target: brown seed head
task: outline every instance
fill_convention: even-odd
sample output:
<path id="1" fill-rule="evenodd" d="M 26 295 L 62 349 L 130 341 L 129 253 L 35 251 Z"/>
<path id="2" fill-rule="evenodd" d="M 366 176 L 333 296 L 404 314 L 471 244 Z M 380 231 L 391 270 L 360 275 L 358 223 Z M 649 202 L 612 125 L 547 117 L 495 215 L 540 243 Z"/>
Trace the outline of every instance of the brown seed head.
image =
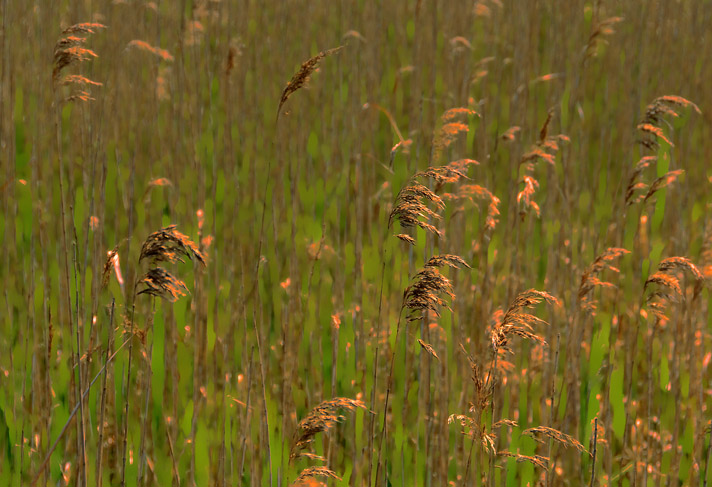
<path id="1" fill-rule="evenodd" d="M 304 62 L 298 71 L 294 74 L 292 78 L 287 84 L 282 93 L 277 112 L 277 120 L 278 120 L 281 109 L 284 104 L 292 94 L 302 88 L 317 67 L 321 60 L 342 50 L 345 46 L 339 46 L 339 47 L 320 52 L 320 53 Z"/>
<path id="2" fill-rule="evenodd" d="M 137 294 L 147 294 L 165 299 L 171 302 L 177 301 L 180 297 L 185 296 L 189 292 L 183 281 L 177 278 L 166 270 L 160 267 L 155 267 L 148 271 L 138 283 L 143 284 L 147 287 Z"/>
<path id="3" fill-rule="evenodd" d="M 171 263 L 184 262 L 183 257 L 196 258 L 204 267 L 206 264 L 205 257 L 196 244 L 185 235 L 176 230 L 176 225 L 171 225 L 149 235 L 142 246 L 140 255 L 139 262 L 145 258 L 149 258 L 154 262 L 166 261 Z"/>
<path id="4" fill-rule="evenodd" d="M 521 433 L 528 436 L 536 440 L 543 443 L 543 440 L 537 438 L 537 435 L 543 435 L 556 441 L 566 447 L 573 447 L 580 452 L 584 452 L 588 453 L 587 451 L 580 442 L 571 436 L 563 433 L 556 429 L 544 426 L 540 426 L 527 429 Z"/>
<path id="5" fill-rule="evenodd" d="M 313 484 L 307 483 L 307 480 L 316 477 L 323 477 L 332 478 L 341 481 L 341 478 L 334 472 L 327 467 L 319 466 L 312 466 L 314 467 L 309 467 L 301 471 L 299 475 L 291 485 L 295 487 L 305 487 Z"/>
<path id="6" fill-rule="evenodd" d="M 314 439 L 315 435 L 321 432 L 326 432 L 339 422 L 345 418 L 337 413 L 341 410 L 353 411 L 357 408 L 367 409 L 363 401 L 340 397 L 323 402 L 310 411 L 308 415 L 300 421 L 295 432 L 290 455 L 290 461 L 303 455 L 302 450 L 309 448 Z"/>

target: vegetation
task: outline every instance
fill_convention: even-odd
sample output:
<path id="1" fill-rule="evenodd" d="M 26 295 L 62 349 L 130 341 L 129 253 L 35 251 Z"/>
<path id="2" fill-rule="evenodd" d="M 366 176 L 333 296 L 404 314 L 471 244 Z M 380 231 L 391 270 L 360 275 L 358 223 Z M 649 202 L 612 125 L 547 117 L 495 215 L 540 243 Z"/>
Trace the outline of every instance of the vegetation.
<path id="1" fill-rule="evenodd" d="M 22 485 L 253 485 L 457 485 L 706 485 L 711 482 L 712 278 L 712 173 L 711 2 L 602 1 L 522 2 L 506 0 L 394 2 L 66 1 L 17 2 L 0 1 L 0 161 L 3 306 L 0 329 L 0 485 Z"/>

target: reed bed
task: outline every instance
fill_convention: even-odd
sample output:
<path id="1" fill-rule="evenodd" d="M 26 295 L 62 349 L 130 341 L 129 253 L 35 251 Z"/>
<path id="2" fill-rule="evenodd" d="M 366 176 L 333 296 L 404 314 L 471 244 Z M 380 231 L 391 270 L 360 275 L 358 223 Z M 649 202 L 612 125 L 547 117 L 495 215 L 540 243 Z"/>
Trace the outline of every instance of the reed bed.
<path id="1" fill-rule="evenodd" d="M 712 172 L 711 5 L 707 2 L 517 2 L 509 0 L 394 2 L 160 2 L 105 0 L 88 2 L 0 2 L 0 164 L 3 301 L 0 328 L 0 485 L 145 486 L 274 486 L 707 485 L 712 482 L 711 441 Z"/>

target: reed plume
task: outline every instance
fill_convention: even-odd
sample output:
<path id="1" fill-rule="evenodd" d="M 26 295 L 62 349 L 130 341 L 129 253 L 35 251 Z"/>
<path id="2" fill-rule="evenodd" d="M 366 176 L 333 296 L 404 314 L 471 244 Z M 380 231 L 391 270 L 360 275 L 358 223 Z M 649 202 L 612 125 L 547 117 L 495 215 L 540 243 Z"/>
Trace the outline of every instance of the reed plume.
<path id="1" fill-rule="evenodd" d="M 594 21 L 593 26 L 586 45 L 584 49 L 584 62 L 590 58 L 598 56 L 599 47 L 608 43 L 606 38 L 615 33 L 614 26 L 624 20 L 622 17 L 616 17 L 611 17 L 598 21 Z"/>
<path id="2" fill-rule="evenodd" d="M 523 173 L 521 181 L 523 188 L 517 195 L 516 201 L 519 206 L 519 214 L 522 222 L 531 211 L 538 217 L 540 216 L 540 207 L 534 199 L 534 195 L 539 187 L 539 183 L 533 174 L 535 170 L 537 162 L 544 161 L 553 166 L 556 160 L 556 154 L 559 150 L 561 144 L 570 140 L 568 136 L 561 134 L 553 136 L 549 135 L 549 127 L 554 115 L 553 109 L 550 109 L 540 131 L 538 140 L 528 151 L 521 156 L 519 163 Z"/>
<path id="3" fill-rule="evenodd" d="M 184 282 L 174 276 L 164 268 L 156 267 L 151 269 L 139 280 L 139 284 L 143 284 L 147 287 L 137 293 L 140 294 L 146 294 L 162 298 L 172 302 L 176 302 L 179 298 L 188 294 L 188 290 Z"/>
<path id="4" fill-rule="evenodd" d="M 495 354 L 501 349 L 511 353 L 511 349 L 507 348 L 508 341 L 511 336 L 517 336 L 546 345 L 544 338 L 534 332 L 534 325 L 549 325 L 546 321 L 525 311 L 544 301 L 553 305 L 560 306 L 560 301 L 552 295 L 546 292 L 531 289 L 518 294 L 506 312 L 496 317 L 495 324 L 490 333 L 490 337 Z"/>
<path id="5" fill-rule="evenodd" d="M 453 299 L 454 295 L 451 282 L 439 272 L 438 267 L 448 266 L 454 268 L 471 267 L 460 256 L 445 254 L 431 257 L 425 265 L 413 278 L 413 283 L 404 290 L 403 308 L 411 311 L 406 320 L 410 322 L 420 320 L 424 311 L 430 311 L 438 317 L 440 307 L 450 308 L 448 302 L 440 296 L 445 295 Z"/>
<path id="6" fill-rule="evenodd" d="M 97 55 L 93 50 L 82 47 L 86 42 L 86 37 L 80 37 L 72 34 L 94 34 L 96 30 L 106 28 L 103 24 L 95 23 L 81 23 L 69 27 L 61 33 L 65 36 L 56 41 L 54 52 L 54 66 L 52 78 L 56 84 L 62 71 L 66 68 L 72 65 L 85 62 L 97 57 Z M 71 84 L 75 83 L 101 85 L 101 84 L 80 76 L 78 77 L 66 77 L 62 84 Z"/>
<path id="7" fill-rule="evenodd" d="M 204 266 L 206 265 L 205 255 L 199 249 L 197 245 L 184 234 L 176 230 L 176 225 L 171 225 L 149 235 L 144 242 L 141 249 L 139 260 L 148 259 L 154 263 L 164 261 L 172 263 L 184 262 L 183 257 L 190 259 L 194 258 Z"/>
<path id="8" fill-rule="evenodd" d="M 577 296 L 580 308 L 594 316 L 598 303 L 590 295 L 596 287 L 615 288 L 616 286 L 609 282 L 601 280 L 598 276 L 605 270 L 609 270 L 616 273 L 620 273 L 619 269 L 611 264 L 614 260 L 631 252 L 625 249 L 611 247 L 598 256 L 590 266 L 582 274 Z"/>
<path id="9" fill-rule="evenodd" d="M 506 451 L 498 451 L 496 455 L 501 456 L 515 458 L 518 463 L 527 462 L 545 470 L 549 471 L 549 457 L 538 455 L 534 455 L 530 456 Z"/>
<path id="10" fill-rule="evenodd" d="M 704 275 L 694 263 L 689 259 L 685 257 L 672 257 L 664 259 L 659 265 L 657 272 L 653 273 L 646 279 L 644 287 L 647 290 L 650 285 L 656 285 L 660 289 L 649 294 L 646 299 L 646 303 L 653 313 L 660 319 L 668 319 L 665 315 L 665 308 L 667 303 L 684 300 L 686 296 L 678 276 L 679 273 L 685 271 L 692 275 L 695 281 L 695 286 L 693 292 L 693 297 L 696 297 L 700 292 L 705 281 Z"/>
<path id="11" fill-rule="evenodd" d="M 577 439 L 558 430 L 550 427 L 542 426 L 530 428 L 522 432 L 523 435 L 529 436 L 539 443 L 545 443 L 545 441 L 538 438 L 538 434 L 551 439 L 566 447 L 572 447 L 581 452 L 589 453 Z"/>
<path id="12" fill-rule="evenodd" d="M 434 134 L 432 142 L 433 157 L 436 161 L 446 149 L 461 135 L 470 131 L 467 123 L 469 116 L 480 116 L 476 111 L 468 107 L 457 107 L 446 110 L 441 116 L 439 121 L 440 125 Z"/>
<path id="13" fill-rule="evenodd" d="M 291 485 L 295 487 L 310 485 L 305 482 L 308 479 L 316 477 L 321 477 L 332 478 L 339 481 L 342 479 L 338 475 L 327 467 L 319 466 L 312 466 L 314 467 L 309 467 L 303 470 Z"/>
<path id="14" fill-rule="evenodd" d="M 294 74 L 292 78 L 287 84 L 282 93 L 278 107 L 276 118 L 278 121 L 282 107 L 293 93 L 299 90 L 308 81 L 310 76 L 317 68 L 321 60 L 342 50 L 345 46 L 340 46 L 322 52 L 304 62 L 298 71 Z"/>
<path id="15" fill-rule="evenodd" d="M 693 108 L 698 114 L 702 113 L 698 106 L 694 103 L 680 96 L 672 95 L 665 95 L 657 98 L 647 106 L 643 120 L 638 124 L 637 128 L 641 133 L 642 137 L 639 142 L 645 147 L 651 150 L 656 150 L 659 146 L 658 139 L 662 139 L 673 148 L 673 142 L 666 136 L 660 124 L 664 120 L 663 116 L 679 117 L 678 107 L 683 108 Z"/>
<path id="16" fill-rule="evenodd" d="M 296 429 L 290 452 L 290 461 L 300 457 L 306 457 L 321 460 L 326 460 L 309 452 L 302 451 L 310 448 L 317 434 L 323 432 L 327 432 L 338 423 L 342 421 L 345 417 L 337 413 L 341 410 L 353 411 L 358 408 L 366 409 L 366 405 L 362 401 L 342 397 L 339 397 L 323 402 L 310 411 L 308 415 L 299 422 Z"/>
<path id="17" fill-rule="evenodd" d="M 132 40 L 127 45 L 126 49 L 133 48 L 152 54 L 157 57 L 164 61 L 171 62 L 175 59 L 167 50 L 153 46 L 146 42 L 141 40 Z"/>
<path id="18" fill-rule="evenodd" d="M 443 166 L 434 166 L 415 174 L 396 196 L 394 205 L 389 215 L 388 225 L 389 229 L 394 221 L 398 221 L 403 228 L 419 227 L 432 234 L 442 237 L 443 233 L 433 223 L 441 219 L 440 212 L 446 207 L 443 199 L 435 193 L 445 184 L 457 182 L 461 179 L 469 179 L 466 173 L 468 168 L 479 163 L 472 159 L 462 159 Z M 436 184 L 435 192 L 419 182 L 418 178 L 432 179 Z M 405 234 L 398 234 L 396 237 L 410 244 L 415 244 L 415 239 Z M 429 208 L 428 204 L 432 205 L 434 209 Z"/>

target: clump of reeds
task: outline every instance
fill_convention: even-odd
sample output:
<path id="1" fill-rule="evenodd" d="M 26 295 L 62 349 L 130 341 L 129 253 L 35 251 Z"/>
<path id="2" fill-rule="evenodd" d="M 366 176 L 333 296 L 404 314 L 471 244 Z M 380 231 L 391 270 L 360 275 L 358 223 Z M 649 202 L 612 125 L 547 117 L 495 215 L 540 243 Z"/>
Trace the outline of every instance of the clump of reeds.
<path id="1" fill-rule="evenodd" d="M 317 434 L 328 431 L 343 420 L 344 416 L 338 413 L 343 410 L 351 412 L 358 408 L 367 409 L 365 404 L 361 401 L 342 397 L 338 397 L 323 402 L 310 411 L 298 424 L 293 439 L 289 458 L 290 462 L 298 458 L 305 458 L 322 462 L 326 462 L 326 458 L 309 451 Z M 329 468 L 322 466 L 313 466 L 302 470 L 292 485 L 301 485 L 306 479 L 320 476 L 340 480 L 339 476 Z"/>
<path id="2" fill-rule="evenodd" d="M 145 259 L 150 260 L 150 268 L 142 277 L 135 282 L 131 308 L 131 318 L 125 321 L 125 335 L 138 335 L 143 344 L 147 332 L 138 328 L 134 322 L 135 302 L 136 296 L 144 294 L 165 299 L 173 303 L 189 292 L 185 283 L 163 267 L 158 266 L 159 261 L 171 263 L 184 262 L 184 257 L 195 259 L 204 266 L 206 265 L 205 256 L 191 239 L 177 230 L 175 225 L 170 225 L 150 234 L 142 244 L 139 259 L 139 263 Z M 129 405 L 130 395 L 126 394 L 124 409 L 123 445 L 122 470 L 122 485 L 125 481 L 127 450 Z M 131 377 L 133 340 L 129 339 L 128 362 L 126 383 L 130 385 Z M 136 291 L 141 284 L 145 286 L 141 291 Z"/>
<path id="3" fill-rule="evenodd" d="M 467 358 L 471 369 L 471 373 L 470 377 L 474 386 L 474 402 L 471 402 L 468 411 L 469 414 L 451 414 L 448 418 L 448 425 L 458 421 L 462 428 L 461 433 L 466 436 L 472 439 L 473 444 L 477 443 L 487 452 L 491 454 L 496 452 L 495 442 L 496 438 L 496 433 L 487 431 L 487 426 L 482 420 L 482 416 L 489 407 L 494 385 L 489 376 L 485 378 L 481 367 L 469 353 L 465 349 L 461 343 L 460 348 Z M 514 422 L 509 426 L 517 426 Z"/>
<path id="4" fill-rule="evenodd" d="M 278 107 L 276 118 L 278 119 L 281 111 L 282 107 L 293 93 L 299 90 L 308 81 L 310 76 L 316 69 L 321 60 L 340 51 L 345 46 L 341 46 L 323 51 L 312 57 L 303 63 L 298 71 L 294 74 L 292 78 L 287 84 L 282 93 Z"/>
<path id="5" fill-rule="evenodd" d="M 653 164 L 657 163 L 657 156 L 643 156 L 636 164 L 629 177 L 625 195 L 625 200 L 626 206 L 642 201 L 647 196 L 648 186 L 647 184 L 638 180 L 638 179 L 644 170 Z"/>
<path id="6" fill-rule="evenodd" d="M 462 427 L 462 434 L 472 439 L 466 467 L 465 484 L 467 484 L 473 447 L 477 443 L 490 457 L 490 477 L 493 473 L 495 455 L 510 456 L 548 469 L 548 458 L 537 456 L 532 457 L 498 450 L 496 444 L 498 431 L 502 426 L 513 427 L 518 426 L 517 422 L 509 419 L 495 420 L 495 389 L 498 379 L 498 362 L 500 353 L 514 353 L 508 345 L 511 338 L 520 337 L 546 345 L 544 338 L 536 333 L 534 326 L 549 325 L 546 321 L 526 311 L 539 303 L 546 302 L 552 305 L 561 306 L 560 301 L 548 292 L 531 289 L 517 295 L 506 311 L 498 310 L 494 316 L 494 324 L 489 333 L 492 345 L 493 359 L 485 378 L 482 368 L 461 344 L 461 348 L 467 357 L 471 368 L 471 378 L 475 387 L 475 402 L 471 404 L 467 414 L 452 414 L 448 419 L 448 423 L 458 422 Z M 482 416 L 487 409 L 491 409 L 491 422 L 489 426 L 483 421 Z"/>
<path id="7" fill-rule="evenodd" d="M 455 297 L 451 282 L 439 271 L 440 267 L 446 266 L 454 268 L 470 267 L 465 260 L 456 255 L 448 254 L 432 256 L 424 266 L 413 278 L 413 283 L 404 290 L 403 299 L 396 327 L 395 346 L 397 348 L 401 325 L 401 319 L 404 311 L 408 310 L 407 322 L 417 321 L 424 318 L 423 312 L 432 312 L 435 316 L 439 316 L 441 306 L 450 309 L 448 302 L 441 296 Z M 383 449 L 383 444 L 386 434 L 386 419 L 393 379 L 396 353 L 394 349 L 391 358 L 390 369 L 386 385 L 382 429 L 377 464 L 376 478 L 379 478 L 381 453 Z M 437 355 L 431 345 L 419 340 L 422 347 L 437 358 Z"/>
<path id="8" fill-rule="evenodd" d="M 638 179 L 643 171 L 657 161 L 657 156 L 643 156 L 637 163 L 629 179 L 626 191 L 625 200 L 626 206 L 642 202 L 644 203 L 651 199 L 658 191 L 665 188 L 677 180 L 685 171 L 681 169 L 670 171 L 652 181 L 649 185 L 639 180 Z"/>

